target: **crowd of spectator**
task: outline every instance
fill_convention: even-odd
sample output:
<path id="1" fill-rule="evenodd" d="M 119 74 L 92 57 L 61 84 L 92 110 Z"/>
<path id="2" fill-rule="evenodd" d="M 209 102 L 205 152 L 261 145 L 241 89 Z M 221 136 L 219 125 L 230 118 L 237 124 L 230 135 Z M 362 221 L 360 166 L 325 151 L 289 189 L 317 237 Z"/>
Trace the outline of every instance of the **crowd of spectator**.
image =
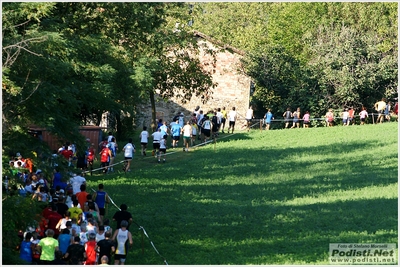
<path id="1" fill-rule="evenodd" d="M 19 248 L 21 259 L 30 264 L 51 265 L 67 264 L 74 265 L 92 265 L 111 264 L 113 258 L 115 265 L 124 264 L 128 250 L 128 246 L 133 244 L 132 236 L 129 230 L 129 226 L 133 221 L 131 213 L 127 211 L 127 205 L 123 204 L 111 219 L 117 224 L 114 232 L 110 224 L 110 218 L 106 218 L 106 205 L 110 202 L 110 198 L 104 190 L 104 185 L 99 183 L 97 191 L 92 194 L 86 191 L 86 179 L 82 176 L 73 174 L 68 183 L 61 189 L 62 185 L 46 185 L 43 178 L 36 178 L 36 187 L 44 188 L 44 186 L 49 186 L 50 192 L 40 191 L 43 195 L 37 193 L 27 194 L 43 204 L 37 226 L 29 227 L 25 232 L 21 232 L 21 242 Z M 33 175 L 37 177 L 40 172 Z"/>

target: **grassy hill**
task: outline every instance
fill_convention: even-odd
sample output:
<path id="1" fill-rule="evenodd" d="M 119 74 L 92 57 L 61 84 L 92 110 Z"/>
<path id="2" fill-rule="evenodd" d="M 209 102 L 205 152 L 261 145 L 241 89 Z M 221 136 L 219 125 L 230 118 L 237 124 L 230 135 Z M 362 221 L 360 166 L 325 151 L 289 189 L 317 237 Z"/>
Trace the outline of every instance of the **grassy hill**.
<path id="1" fill-rule="evenodd" d="M 134 246 L 129 255 L 126 264 L 140 264 L 163 265 L 165 260 L 172 265 L 319 264 L 328 264 L 329 243 L 397 243 L 398 229 L 398 123 L 387 123 L 378 125 L 262 131 L 257 130 L 221 135 L 216 144 L 209 144 L 184 153 L 180 148 L 166 152 L 176 152 L 167 156 L 167 164 L 158 164 L 152 156 L 140 157 L 139 142 L 135 142 L 138 152 L 133 161 L 131 173 L 116 172 L 112 174 L 88 176 L 89 184 L 94 190 L 101 181 L 107 191 L 118 206 L 125 203 L 139 225 L 144 227 L 150 239 L 145 235 L 142 244 L 142 232 L 134 225 L 130 226 L 134 239 Z M 110 218 L 117 209 L 110 205 L 106 216 Z M 151 240 L 162 257 L 151 246 Z M 125 144 L 119 142 L 120 148 Z"/>

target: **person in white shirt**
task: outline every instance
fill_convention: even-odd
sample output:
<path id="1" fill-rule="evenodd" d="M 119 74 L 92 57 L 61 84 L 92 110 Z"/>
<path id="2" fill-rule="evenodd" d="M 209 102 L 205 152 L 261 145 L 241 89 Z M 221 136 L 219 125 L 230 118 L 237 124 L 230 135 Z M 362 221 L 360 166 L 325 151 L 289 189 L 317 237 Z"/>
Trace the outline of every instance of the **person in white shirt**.
<path id="1" fill-rule="evenodd" d="M 112 132 L 109 132 L 108 134 L 107 141 L 110 142 L 112 141 L 110 140 L 114 137 L 115 138 L 112 134 Z"/>
<path id="2" fill-rule="evenodd" d="M 189 120 L 186 124 L 182 129 L 183 138 L 184 142 L 184 146 L 183 151 L 188 151 L 189 147 L 189 144 L 191 140 L 192 136 L 192 127 Z"/>
<path id="3" fill-rule="evenodd" d="M 158 155 L 160 147 L 160 141 L 163 137 L 160 127 L 157 131 L 152 134 L 153 140 L 153 149 L 152 154 L 153 156 Z"/>
<path id="4" fill-rule="evenodd" d="M 114 234 L 112 239 L 116 244 L 116 249 L 114 257 L 114 265 L 120 265 L 118 264 L 124 265 L 128 252 L 128 241 L 131 248 L 133 244 L 132 235 L 127 229 L 128 223 L 125 219 L 121 223 L 121 228 L 117 229 Z"/>
<path id="5" fill-rule="evenodd" d="M 144 156 L 146 156 L 146 151 L 148 142 L 149 134 L 145 125 L 143 128 L 143 130 L 140 134 L 139 139 L 140 137 L 141 147 L 141 154 Z"/>
<path id="6" fill-rule="evenodd" d="M 236 107 L 232 107 L 232 109 L 228 114 L 229 125 L 228 130 L 228 134 L 231 128 L 232 129 L 232 133 L 234 132 L 234 128 L 237 117 Z"/>
<path id="7" fill-rule="evenodd" d="M 164 155 L 163 162 L 164 164 L 166 160 L 165 155 L 166 155 L 167 143 L 167 135 L 164 135 L 162 139 L 160 141 L 160 147 L 158 155 L 158 163 L 160 163 L 161 157 L 163 155 Z"/>
<path id="8" fill-rule="evenodd" d="M 86 179 L 83 177 L 73 173 L 72 178 L 70 178 L 70 183 L 72 186 L 74 196 L 76 193 L 81 192 L 80 187 L 81 185 L 86 183 Z"/>
<path id="9" fill-rule="evenodd" d="M 127 170 L 129 173 L 130 169 L 130 165 L 131 161 L 133 158 L 135 152 L 136 152 L 134 143 L 133 145 L 132 142 L 132 138 L 129 138 L 128 142 L 123 148 L 126 165 L 125 164 L 124 169 L 125 173 Z"/>
<path id="10" fill-rule="evenodd" d="M 202 124 L 202 130 L 201 134 L 202 136 L 203 142 L 207 142 L 207 139 L 211 137 L 211 130 L 213 125 L 208 116 L 206 114 L 205 119 Z"/>
<path id="11" fill-rule="evenodd" d="M 248 132 L 250 129 L 251 120 L 254 118 L 253 113 L 253 111 L 252 106 L 250 106 L 246 113 L 247 129 Z"/>

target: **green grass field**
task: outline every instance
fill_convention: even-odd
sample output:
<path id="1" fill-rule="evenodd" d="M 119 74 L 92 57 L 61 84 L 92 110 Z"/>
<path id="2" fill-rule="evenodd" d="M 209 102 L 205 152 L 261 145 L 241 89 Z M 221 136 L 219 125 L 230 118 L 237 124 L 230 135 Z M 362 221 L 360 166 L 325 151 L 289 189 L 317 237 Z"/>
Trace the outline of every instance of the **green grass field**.
<path id="1" fill-rule="evenodd" d="M 320 128 L 240 132 L 233 135 L 221 135 L 216 144 L 209 144 L 184 153 L 181 148 L 167 157 L 167 164 L 158 164 L 152 156 L 140 157 L 139 141 L 135 141 L 137 152 L 133 161 L 132 172 L 125 173 L 116 171 L 112 174 L 87 176 L 89 186 L 94 189 L 100 181 L 117 205 L 125 203 L 139 225 L 143 226 L 154 245 L 163 258 L 157 253 L 146 236 L 142 239 L 142 232 L 133 224 L 130 229 L 134 238 L 134 247 L 130 250 L 126 264 L 165 265 L 164 257 L 169 265 L 248 265 L 283 264 L 328 264 L 329 243 L 398 243 L 398 123 L 387 123 L 378 125 Z M 106 214 L 110 219 L 117 209 L 110 205 Z M 119 140 L 119 147 L 125 144 Z M 122 152 L 117 157 L 122 160 Z"/>

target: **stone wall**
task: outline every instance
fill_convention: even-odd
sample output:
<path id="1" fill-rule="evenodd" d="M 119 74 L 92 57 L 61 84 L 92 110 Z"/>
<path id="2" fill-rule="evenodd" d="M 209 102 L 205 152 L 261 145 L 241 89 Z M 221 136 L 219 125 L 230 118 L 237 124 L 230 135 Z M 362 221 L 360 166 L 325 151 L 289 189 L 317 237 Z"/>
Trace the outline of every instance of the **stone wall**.
<path id="1" fill-rule="evenodd" d="M 161 119 L 165 120 L 169 123 L 178 112 L 183 112 L 186 118 L 189 119 L 192 112 L 198 105 L 206 113 L 208 110 L 225 107 L 228 112 L 235 106 L 239 116 L 235 128 L 239 130 L 243 129 L 245 122 L 244 116 L 249 106 L 250 96 L 250 87 L 251 79 L 240 72 L 240 61 L 241 55 L 232 51 L 232 49 L 224 49 L 215 45 L 201 36 L 197 36 L 199 47 L 206 47 L 214 49 L 217 53 L 216 57 L 217 61 L 214 67 L 213 81 L 219 85 L 212 89 L 210 95 L 205 103 L 202 103 L 202 99 L 198 97 L 193 97 L 188 103 L 183 103 L 177 99 L 172 98 L 166 102 L 162 100 L 156 102 L 157 119 Z M 151 105 L 148 103 L 138 107 L 138 118 L 140 118 L 136 125 L 140 127 L 143 125 L 150 127 L 151 123 Z M 201 49 L 201 62 L 205 63 L 211 59 Z"/>

